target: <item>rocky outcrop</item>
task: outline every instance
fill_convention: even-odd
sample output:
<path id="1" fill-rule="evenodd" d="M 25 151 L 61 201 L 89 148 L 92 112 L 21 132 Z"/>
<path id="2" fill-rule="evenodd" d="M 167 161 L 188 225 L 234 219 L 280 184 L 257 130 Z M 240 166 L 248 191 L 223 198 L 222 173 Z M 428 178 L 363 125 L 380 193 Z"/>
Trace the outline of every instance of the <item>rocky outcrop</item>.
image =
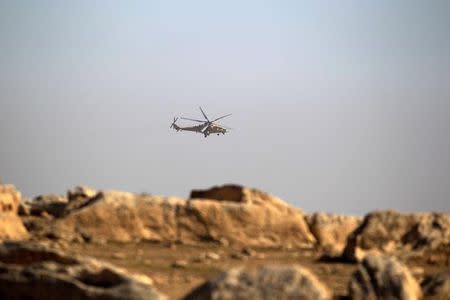
<path id="1" fill-rule="evenodd" d="M 151 279 L 143 275 L 132 275 L 124 270 L 94 259 L 67 256 L 63 253 L 40 246 L 31 244 L 24 244 L 6 243 L 0 246 L 0 295 L 2 299 L 31 299 L 36 300 L 69 299 L 150 299 L 166 299 L 166 297 L 155 290 Z"/>
<path id="2" fill-rule="evenodd" d="M 209 189 L 205 190 L 192 190 L 190 194 L 190 199 L 213 199 L 217 201 L 226 201 L 240 203 L 251 203 L 249 202 L 257 203 L 266 202 L 275 203 L 280 203 L 279 199 L 256 189 L 247 188 L 239 185 L 230 184 L 230 185 L 219 186 L 215 186 Z"/>
<path id="3" fill-rule="evenodd" d="M 30 201 L 27 199 L 22 199 L 19 204 L 18 209 L 18 215 L 21 216 L 30 216 L 31 214 L 31 208 Z"/>
<path id="4" fill-rule="evenodd" d="M 349 285 L 349 296 L 355 300 L 397 299 L 408 300 L 420 299 L 422 294 L 420 287 L 407 268 L 394 257 L 372 255 L 368 255 L 364 259 L 355 273 L 354 273 Z"/>
<path id="5" fill-rule="evenodd" d="M 91 187 L 80 185 L 79 185 L 67 191 L 67 197 L 70 202 L 76 201 L 80 199 L 93 198 L 98 192 L 97 190 Z"/>
<path id="6" fill-rule="evenodd" d="M 64 196 L 60 195 L 48 194 L 50 195 L 40 195 L 34 199 L 29 203 L 30 209 L 30 214 L 32 215 L 39 216 L 45 213 L 55 217 L 62 217 L 65 213 L 66 207 L 68 203 L 68 199 Z"/>
<path id="7" fill-rule="evenodd" d="M 340 255 L 345 247 L 348 236 L 360 225 L 362 218 L 355 216 L 348 216 L 335 214 L 321 213 L 316 213 L 305 216 L 311 232 L 314 236 L 319 246 L 329 254 Z"/>
<path id="8" fill-rule="evenodd" d="M 319 300 L 332 298 L 330 291 L 308 270 L 299 266 L 267 266 L 256 269 L 235 268 L 218 276 L 218 277 L 205 283 L 186 296 L 185 300 L 201 300 L 250 299 L 259 300 L 266 299 L 278 299 L 276 300 L 290 299 Z"/>
<path id="9" fill-rule="evenodd" d="M 446 271 L 448 272 L 443 272 L 426 278 L 421 284 L 423 293 L 425 299 L 432 300 L 437 300 L 450 299 L 450 271 Z"/>
<path id="10" fill-rule="evenodd" d="M 249 246 L 272 247 L 298 247 L 316 242 L 305 223 L 303 213 L 299 210 L 290 206 L 279 199 L 259 191 L 241 188 L 242 193 L 247 195 L 245 202 L 223 201 L 218 201 L 214 199 L 191 199 L 187 200 L 180 198 L 140 195 L 117 191 L 101 192 L 92 197 L 87 197 L 84 201 L 85 205 L 71 211 L 63 218 L 55 219 L 52 228 L 56 228 L 61 232 L 61 236 L 70 235 L 65 233 L 83 233 L 92 236 L 94 240 L 98 237 L 106 240 L 127 241 L 138 239 L 161 241 L 171 241 L 194 242 L 204 241 L 227 242 Z"/>
<path id="11" fill-rule="evenodd" d="M 380 211 L 367 214 L 359 227 L 353 231 L 348 238 L 346 246 L 343 253 L 343 258 L 352 261 L 361 261 L 368 252 L 391 253 L 401 252 L 416 250 L 433 250 L 441 247 L 446 248 L 450 247 L 450 215 L 442 213 L 426 213 L 404 214 L 393 211 Z"/>
<path id="12" fill-rule="evenodd" d="M 27 203 L 30 209 L 30 215 L 39 216 L 43 214 L 47 214 L 53 217 L 59 218 L 64 216 L 91 203 L 95 198 L 98 193 L 95 189 L 84 186 L 76 186 L 67 192 L 67 196 L 51 194 L 37 196 L 32 202 Z"/>
<path id="13" fill-rule="evenodd" d="M 101 196 L 99 192 L 91 187 L 83 186 L 77 186 L 67 192 L 67 198 L 69 203 L 66 208 L 66 214 L 82 208 L 89 205 L 97 200 Z"/>
<path id="14" fill-rule="evenodd" d="M 27 231 L 18 215 L 18 210 L 19 204 L 21 200 L 21 194 L 16 189 L 13 185 L 4 185 L 0 184 L 0 240 L 17 240 L 26 239 L 28 235 Z"/>

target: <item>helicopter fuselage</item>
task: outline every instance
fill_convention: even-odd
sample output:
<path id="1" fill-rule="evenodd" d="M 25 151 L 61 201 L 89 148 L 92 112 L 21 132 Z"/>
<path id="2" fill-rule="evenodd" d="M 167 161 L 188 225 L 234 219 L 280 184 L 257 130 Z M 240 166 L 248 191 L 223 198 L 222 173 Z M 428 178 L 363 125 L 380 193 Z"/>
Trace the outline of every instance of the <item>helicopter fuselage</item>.
<path id="1" fill-rule="evenodd" d="M 219 135 L 220 133 L 225 134 L 227 130 L 224 128 L 218 125 L 214 124 L 210 124 L 204 131 L 204 133 L 211 134 L 217 134 Z"/>
<path id="2" fill-rule="evenodd" d="M 174 124 L 174 129 L 178 131 L 190 131 L 199 133 L 204 134 L 205 138 L 206 137 L 211 134 L 217 134 L 217 135 L 221 134 L 225 134 L 227 130 L 224 128 L 220 126 L 213 123 L 211 124 L 203 124 L 195 126 L 183 127 L 177 126 L 179 125 Z"/>

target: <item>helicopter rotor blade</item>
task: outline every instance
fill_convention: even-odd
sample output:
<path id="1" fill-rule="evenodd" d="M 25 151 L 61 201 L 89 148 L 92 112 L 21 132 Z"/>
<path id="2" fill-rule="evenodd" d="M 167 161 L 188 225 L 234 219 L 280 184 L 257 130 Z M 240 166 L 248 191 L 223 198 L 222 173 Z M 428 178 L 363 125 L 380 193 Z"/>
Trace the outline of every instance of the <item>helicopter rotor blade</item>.
<path id="1" fill-rule="evenodd" d="M 203 120 L 192 119 L 190 118 L 180 117 L 181 119 L 193 121 L 203 123 L 205 123 L 205 121 Z"/>
<path id="2" fill-rule="evenodd" d="M 232 115 L 233 114 L 229 114 L 225 115 L 214 120 L 211 122 L 214 122 L 224 118 Z"/>
<path id="3" fill-rule="evenodd" d="M 203 115 L 208 122 L 210 122 L 210 121 L 204 112 L 201 107 L 199 107 Z"/>

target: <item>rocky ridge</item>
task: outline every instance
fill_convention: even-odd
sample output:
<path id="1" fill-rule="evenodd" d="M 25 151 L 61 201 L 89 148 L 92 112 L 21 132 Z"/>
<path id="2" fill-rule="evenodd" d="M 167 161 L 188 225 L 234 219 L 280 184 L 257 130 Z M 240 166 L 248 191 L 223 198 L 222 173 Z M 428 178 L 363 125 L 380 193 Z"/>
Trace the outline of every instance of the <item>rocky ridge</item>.
<path id="1" fill-rule="evenodd" d="M 280 199 L 257 190 L 234 186 L 225 186 L 223 190 L 217 188 L 222 198 L 226 198 L 227 192 L 231 191 L 229 200 L 209 198 L 194 198 L 186 199 L 171 197 L 140 195 L 126 192 L 114 191 L 97 192 L 86 195 L 69 196 L 67 203 L 59 199 L 54 202 L 65 206 L 64 210 L 58 209 L 58 213 L 53 212 L 55 205 L 46 205 L 49 214 L 58 217 L 51 221 L 45 232 L 40 232 L 41 235 L 51 235 L 72 240 L 78 236 L 90 236 L 95 240 L 99 239 L 125 242 L 135 240 L 146 240 L 162 242 L 177 242 L 190 243 L 205 242 L 228 243 L 262 247 L 300 247 L 314 244 L 315 240 L 305 221 L 303 212 L 287 204 Z M 209 191 L 210 197 L 214 197 L 214 192 Z"/>
<path id="2" fill-rule="evenodd" d="M 378 211 L 367 214 L 364 218 L 321 213 L 307 214 L 276 197 L 255 189 L 232 185 L 192 191 L 190 199 L 137 194 L 118 191 L 102 191 L 80 186 L 68 191 L 67 195 L 42 195 L 29 202 L 22 201 L 20 194 L 12 185 L 0 185 L 0 299 L 58 299 L 68 291 L 76 299 L 165 299 L 165 295 L 154 286 L 151 276 L 126 271 L 103 261 L 70 253 L 74 245 L 116 243 L 134 243 L 139 248 L 140 243 L 168 245 L 167 251 L 177 252 L 177 245 L 192 245 L 201 249 L 205 245 L 214 245 L 219 252 L 206 251 L 190 259 L 182 258 L 167 262 L 168 266 L 177 272 L 189 272 L 190 268 L 219 265 L 225 266 L 225 271 L 186 292 L 186 299 L 339 299 L 343 296 L 329 287 L 328 276 L 336 276 L 318 260 L 324 254 L 334 257 L 334 263 L 356 264 L 357 268 L 349 280 L 346 298 L 359 299 L 448 299 L 450 243 L 450 215 L 443 213 L 428 213 L 406 214 L 393 211 Z M 293 251 L 297 254 L 289 265 L 265 264 L 273 251 Z M 437 267 L 445 272 L 430 272 L 414 265 L 418 263 Z M 127 261 L 127 253 L 113 253 L 112 260 Z M 241 261 L 243 266 L 228 268 L 228 263 Z M 144 265 L 153 266 L 152 261 L 144 260 Z M 136 259 L 143 255 L 138 248 Z M 313 256 L 307 261 L 303 253 Z M 160 270 L 152 275 L 158 278 Z"/>

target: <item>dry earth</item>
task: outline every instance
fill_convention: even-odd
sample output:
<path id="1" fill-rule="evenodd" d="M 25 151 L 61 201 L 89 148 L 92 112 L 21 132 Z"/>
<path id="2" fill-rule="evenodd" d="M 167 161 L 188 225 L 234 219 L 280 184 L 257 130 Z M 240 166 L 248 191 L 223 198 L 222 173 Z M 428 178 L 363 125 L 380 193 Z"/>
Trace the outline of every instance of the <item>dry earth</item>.
<path id="1" fill-rule="evenodd" d="M 66 245 L 75 253 L 88 255 L 105 260 L 134 272 L 146 274 L 153 279 L 158 290 L 168 295 L 170 299 L 181 299 L 196 286 L 226 270 L 243 265 L 253 267 L 275 264 L 280 265 L 288 265 L 297 264 L 307 267 L 315 274 L 334 292 L 336 299 L 348 295 L 347 287 L 352 274 L 357 268 L 357 264 L 351 263 L 319 262 L 322 252 L 312 249 L 297 250 L 275 249 L 254 249 L 255 253 L 251 256 L 242 255 L 242 249 L 227 248 L 215 245 L 166 245 L 151 243 L 141 242 L 139 243 L 111 243 L 99 245 L 89 243 Z M 442 271 L 450 270 L 450 264 L 443 265 L 429 261 L 429 257 L 404 259 L 409 268 L 417 271 L 416 276 L 419 280 L 428 275 L 436 274 Z M 213 253 L 219 256 L 218 260 L 203 258 L 206 253 Z M 186 262 L 185 266 L 176 266 L 175 262 Z M 446 254 L 450 255 L 450 251 Z"/>

